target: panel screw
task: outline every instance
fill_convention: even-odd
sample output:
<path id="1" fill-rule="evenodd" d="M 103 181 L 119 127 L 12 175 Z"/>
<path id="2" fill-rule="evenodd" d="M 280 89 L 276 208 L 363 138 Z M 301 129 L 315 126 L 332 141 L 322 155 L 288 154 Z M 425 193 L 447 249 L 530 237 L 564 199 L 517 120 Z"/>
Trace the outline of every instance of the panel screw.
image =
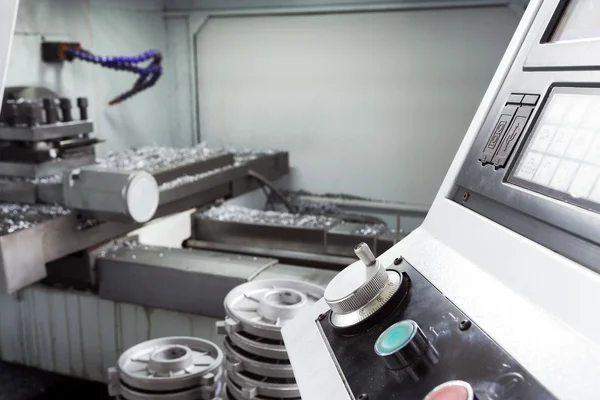
<path id="1" fill-rule="evenodd" d="M 470 192 L 465 192 L 463 195 L 463 202 L 464 202 L 468 201 L 470 196 Z"/>
<path id="2" fill-rule="evenodd" d="M 369 398 L 367 394 L 363 393 L 364 394 L 361 394 L 358 396 L 358 400 L 368 400 L 368 398 Z"/>
<path id="3" fill-rule="evenodd" d="M 467 320 L 462 320 L 459 325 L 459 329 L 462 331 L 464 331 L 468 330 L 471 326 L 472 325 L 471 321 Z"/>
<path id="4" fill-rule="evenodd" d="M 398 265 L 402 263 L 403 261 L 403 257 L 399 257 L 394 260 L 393 264 L 397 266 Z"/>

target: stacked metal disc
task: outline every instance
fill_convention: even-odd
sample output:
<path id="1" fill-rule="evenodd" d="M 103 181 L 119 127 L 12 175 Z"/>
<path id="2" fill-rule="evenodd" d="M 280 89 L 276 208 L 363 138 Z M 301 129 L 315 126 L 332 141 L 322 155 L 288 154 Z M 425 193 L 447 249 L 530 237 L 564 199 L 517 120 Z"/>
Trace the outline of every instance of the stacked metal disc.
<path id="1" fill-rule="evenodd" d="M 120 399 L 133 400 L 158 400 L 162 399 L 177 400 L 213 400 L 220 399 L 222 388 L 222 373 L 223 353 L 215 343 L 192 337 L 168 337 L 146 341 L 131 348 L 124 352 L 119 359 L 116 367 L 109 369 L 109 394 Z"/>
<path id="2" fill-rule="evenodd" d="M 226 335 L 224 342 L 226 379 L 226 395 L 229 400 L 259 400 L 300 399 L 300 394 L 281 335 L 281 328 L 305 308 L 310 307 L 323 296 L 323 289 L 319 286 L 298 281 L 284 280 L 263 280 L 246 283 L 235 288 L 225 297 L 226 320 L 217 324 L 219 332 Z"/>

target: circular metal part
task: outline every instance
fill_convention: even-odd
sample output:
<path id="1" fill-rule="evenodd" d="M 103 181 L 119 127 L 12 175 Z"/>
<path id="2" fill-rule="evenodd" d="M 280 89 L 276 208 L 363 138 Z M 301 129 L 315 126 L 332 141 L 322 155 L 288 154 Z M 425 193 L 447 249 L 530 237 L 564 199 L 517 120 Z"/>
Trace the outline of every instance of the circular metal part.
<path id="1" fill-rule="evenodd" d="M 405 320 L 392 325 L 383 332 L 378 338 L 375 343 L 374 348 L 375 353 L 383 359 L 387 367 L 392 370 L 398 370 L 406 368 L 410 366 L 425 355 L 432 347 L 427 338 L 414 320 Z"/>
<path id="2" fill-rule="evenodd" d="M 119 359 L 117 368 L 119 380 L 135 391 L 150 391 L 154 392 L 182 390 L 202 386 L 213 386 L 223 360 L 223 353 L 214 343 L 201 339 L 189 337 L 169 337 L 146 341 L 131 348 L 124 352 Z"/>
<path id="3" fill-rule="evenodd" d="M 135 171 L 130 174 L 128 183 L 123 190 L 123 194 L 125 198 L 127 211 L 133 220 L 141 223 L 149 221 L 154 215 L 157 209 L 159 202 L 159 197 L 160 193 L 157 182 L 153 175 L 145 171 Z"/>
<path id="4" fill-rule="evenodd" d="M 226 391 L 226 399 L 229 400 L 279 400 L 271 397 L 259 396 L 254 393 L 251 389 L 245 391 L 230 380 L 227 380 Z M 301 400 L 300 396 L 295 398 L 290 398 L 287 400 Z"/>
<path id="5" fill-rule="evenodd" d="M 242 330 L 258 337 L 281 340 L 281 328 L 304 309 L 310 307 L 323 296 L 323 289 L 319 286 L 303 282 L 288 280 L 259 280 L 240 285 L 229 292 L 225 299 L 225 307 L 227 315 L 240 325 L 235 330 Z"/>
<path id="6" fill-rule="evenodd" d="M 449 381 L 442 384 L 433 389 L 423 400 L 474 400 L 474 393 L 472 388 L 470 384 L 466 382 L 458 380 L 453 381 Z"/>
<path id="7" fill-rule="evenodd" d="M 238 368 L 261 376 L 277 378 L 294 378 L 293 368 L 288 360 L 275 360 L 264 357 L 257 356 L 237 347 L 227 338 L 224 340 L 224 347 L 225 355 L 231 359 L 237 361 Z"/>
<path id="8" fill-rule="evenodd" d="M 351 327 L 358 324 L 367 319 L 376 313 L 387 304 L 387 303 L 398 291 L 404 278 L 402 275 L 395 271 L 387 271 L 384 269 L 387 279 L 387 281 L 381 289 L 370 299 L 363 305 L 357 309 L 346 313 L 336 313 L 333 309 L 330 319 L 332 326 L 339 328 L 344 328 Z"/>
<path id="9" fill-rule="evenodd" d="M 244 395 L 249 399 L 256 398 L 256 396 L 262 396 L 274 398 L 282 398 L 287 399 L 300 397 L 300 393 L 296 381 L 290 378 L 267 378 L 244 371 L 239 371 L 236 362 L 228 359 L 225 362 L 226 367 L 228 387 L 231 382 L 241 388 Z"/>
<path id="10" fill-rule="evenodd" d="M 177 392 L 157 393 L 149 393 L 135 390 L 126 386 L 120 386 L 119 398 L 127 400 L 213 400 L 218 399 L 218 395 L 215 384 L 211 386 L 203 386 L 197 387 L 187 390 Z"/>
<path id="11" fill-rule="evenodd" d="M 248 352 L 259 356 L 279 360 L 290 360 L 282 340 L 268 339 L 258 337 L 242 332 L 228 332 L 228 337 L 232 344 Z"/>
<path id="12" fill-rule="evenodd" d="M 354 250 L 360 260 L 347 267 L 334 277 L 325 290 L 324 297 L 332 312 L 331 321 L 334 326 L 346 328 L 357 324 L 370 317 L 386 304 L 389 299 L 398 291 L 402 278 L 396 271 L 387 271 L 383 265 L 376 259 L 366 243 L 360 243 Z"/>

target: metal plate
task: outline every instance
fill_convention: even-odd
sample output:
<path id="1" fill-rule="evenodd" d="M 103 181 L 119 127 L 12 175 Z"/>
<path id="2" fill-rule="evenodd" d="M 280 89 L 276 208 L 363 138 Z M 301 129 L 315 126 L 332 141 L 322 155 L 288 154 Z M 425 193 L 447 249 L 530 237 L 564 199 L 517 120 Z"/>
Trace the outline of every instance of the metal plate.
<path id="1" fill-rule="evenodd" d="M 239 286 L 232 290 L 225 298 L 225 309 L 228 316 L 239 324 L 235 331 L 242 330 L 255 336 L 277 340 L 282 340 L 280 331 L 282 327 L 297 315 L 317 302 L 323 295 L 324 289 L 319 286 L 302 282 L 287 280 L 278 280 L 274 279 L 250 282 Z"/>
<path id="2" fill-rule="evenodd" d="M 73 121 L 71 122 L 60 122 L 50 125 L 40 125 L 32 127 L 0 127 L 0 140 L 9 141 L 25 141 L 29 142 L 42 141 L 53 141 L 65 138 L 86 134 L 93 132 L 93 123 L 89 121 Z"/>
<path id="3" fill-rule="evenodd" d="M 100 296 L 105 299 L 220 318 L 226 317 L 223 302 L 227 293 L 237 286 L 246 282 L 259 272 L 277 263 L 274 259 L 252 257 L 206 251 L 193 251 L 186 249 L 172 249 L 155 246 L 146 246 L 130 242 L 106 252 L 97 262 L 98 274 L 100 278 L 98 290 Z"/>
<path id="4" fill-rule="evenodd" d="M 39 178 L 45 177 L 57 174 L 94 163 L 95 159 L 95 154 L 85 154 L 78 157 L 72 157 L 64 159 L 49 161 L 37 164 L 31 163 L 7 162 L 6 161 L 0 162 L 0 167 L 1 175 L 12 177 Z"/>

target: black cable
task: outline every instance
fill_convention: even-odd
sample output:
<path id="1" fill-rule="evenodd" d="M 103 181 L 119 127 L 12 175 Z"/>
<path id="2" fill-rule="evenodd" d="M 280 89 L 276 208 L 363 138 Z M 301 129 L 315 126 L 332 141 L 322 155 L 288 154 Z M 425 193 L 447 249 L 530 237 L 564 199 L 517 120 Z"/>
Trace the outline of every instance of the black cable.
<path id="1" fill-rule="evenodd" d="M 255 179 L 264 186 L 268 187 L 271 191 L 271 192 L 276 194 L 281 200 L 290 213 L 295 213 L 295 210 L 288 198 L 284 197 L 286 196 L 270 182 L 267 178 L 253 170 L 249 170 L 248 175 Z"/>

